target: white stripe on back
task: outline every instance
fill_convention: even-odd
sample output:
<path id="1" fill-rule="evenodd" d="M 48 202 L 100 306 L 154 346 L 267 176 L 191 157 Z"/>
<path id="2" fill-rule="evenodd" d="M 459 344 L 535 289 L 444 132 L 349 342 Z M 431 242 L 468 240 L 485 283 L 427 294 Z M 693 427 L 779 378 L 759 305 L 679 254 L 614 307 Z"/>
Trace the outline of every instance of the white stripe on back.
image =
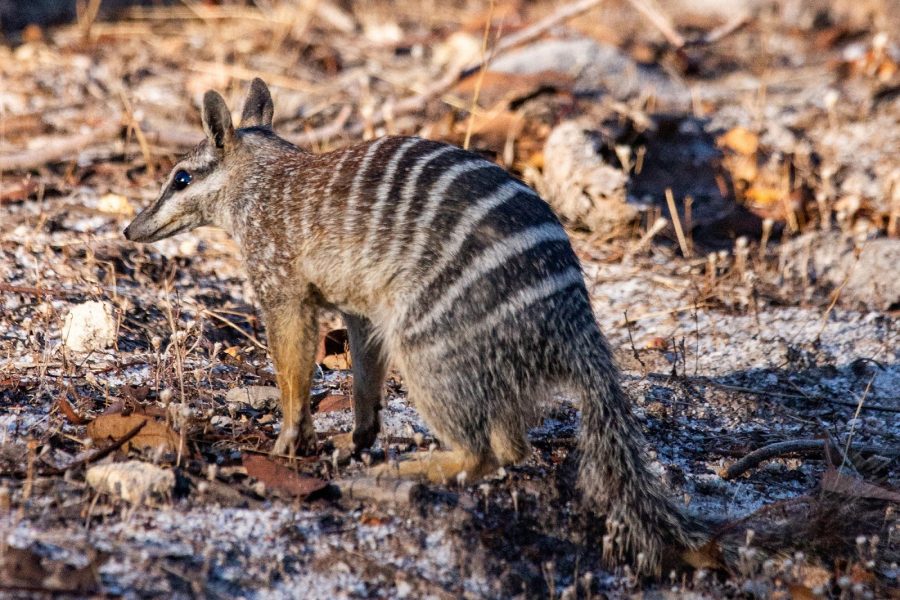
<path id="1" fill-rule="evenodd" d="M 508 237 L 497 239 L 494 245 L 484 251 L 470 264 L 465 266 L 458 279 L 440 294 L 440 296 L 429 309 L 408 331 L 410 335 L 416 335 L 426 330 L 436 320 L 449 310 L 457 299 L 468 289 L 487 274 L 507 261 L 544 243 L 556 241 L 569 241 L 566 233 L 558 223 L 549 222 L 526 229 Z"/>
<path id="2" fill-rule="evenodd" d="M 357 206 L 360 200 L 362 183 L 368 170 L 369 165 L 378 149 L 389 138 L 382 137 L 371 143 L 367 149 L 352 182 L 347 199 L 343 225 L 344 240 L 348 240 L 344 245 L 345 250 L 353 254 L 353 244 L 349 243 L 349 239 L 353 239 L 354 234 L 357 230 L 358 214 L 358 210 Z"/>
<path id="3" fill-rule="evenodd" d="M 456 180 L 464 174 L 475 170 L 488 168 L 495 165 L 483 159 L 478 158 L 458 163 L 454 165 L 444 173 L 440 177 L 429 190 L 425 205 L 414 225 L 415 231 L 410 253 L 405 262 L 410 268 L 414 268 L 424 252 L 431 226 L 448 189 Z"/>
<path id="4" fill-rule="evenodd" d="M 411 138 L 403 143 L 396 151 L 386 167 L 383 179 L 376 191 L 376 200 L 371 211 L 369 226 L 365 242 L 363 253 L 366 264 L 370 264 L 372 248 L 378 232 L 378 228 L 381 223 L 382 216 L 387 204 L 397 170 L 401 161 L 409 149 L 414 145 L 422 141 L 420 138 Z"/>
<path id="5" fill-rule="evenodd" d="M 344 164 L 353 152 L 350 150 L 345 150 L 340 157 L 328 182 L 323 192 L 322 197 L 319 202 L 320 206 L 318 213 L 321 219 L 322 205 L 329 203 L 333 204 L 333 189 L 341 173 Z M 310 227 L 308 223 L 306 227 Z"/>
<path id="6" fill-rule="evenodd" d="M 461 329 L 462 335 L 451 336 L 452 344 L 448 346 L 442 342 L 441 349 L 446 351 L 463 346 L 470 340 L 498 327 L 508 318 L 524 311 L 533 305 L 550 297 L 559 292 L 584 281 L 582 272 L 578 267 L 572 266 L 561 272 L 547 277 L 536 283 L 520 290 L 489 312 L 485 318 L 478 322 Z"/>
<path id="7" fill-rule="evenodd" d="M 524 192 L 534 195 L 533 190 L 515 179 L 509 179 L 490 195 L 482 198 L 476 203 L 468 205 L 455 225 L 448 243 L 444 247 L 437 260 L 422 283 L 419 292 L 410 304 L 415 304 L 419 295 L 437 278 L 450 262 L 454 259 L 473 230 L 493 209 L 511 200 L 519 193 Z"/>
<path id="8" fill-rule="evenodd" d="M 431 161 L 448 152 L 455 149 L 453 146 L 445 145 L 418 159 L 408 175 L 407 180 L 401 192 L 401 200 L 397 207 L 397 213 L 393 226 L 393 234 L 388 252 L 384 260 L 384 264 L 390 265 L 394 264 L 395 259 L 400 250 L 405 229 L 408 225 L 406 218 L 413 198 L 417 190 L 418 180 L 423 170 Z"/>

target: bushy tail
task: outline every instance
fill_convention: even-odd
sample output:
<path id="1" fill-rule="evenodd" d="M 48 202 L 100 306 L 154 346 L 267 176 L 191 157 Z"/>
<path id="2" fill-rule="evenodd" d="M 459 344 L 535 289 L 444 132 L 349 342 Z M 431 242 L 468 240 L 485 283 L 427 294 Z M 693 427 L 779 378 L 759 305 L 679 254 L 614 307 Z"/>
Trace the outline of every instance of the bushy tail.
<path id="1" fill-rule="evenodd" d="M 579 439 L 580 459 L 578 484 L 586 500 L 607 517 L 607 532 L 603 540 L 603 559 L 613 562 L 630 555 L 639 573 L 659 575 L 665 553 L 682 551 L 697 546 L 699 537 L 680 508 L 667 497 L 658 478 L 648 470 L 644 454 L 645 440 L 639 424 L 632 412 L 629 401 L 619 383 L 619 375 L 602 335 L 598 330 L 588 349 L 582 346 L 576 376 L 582 397 L 583 413 Z"/>

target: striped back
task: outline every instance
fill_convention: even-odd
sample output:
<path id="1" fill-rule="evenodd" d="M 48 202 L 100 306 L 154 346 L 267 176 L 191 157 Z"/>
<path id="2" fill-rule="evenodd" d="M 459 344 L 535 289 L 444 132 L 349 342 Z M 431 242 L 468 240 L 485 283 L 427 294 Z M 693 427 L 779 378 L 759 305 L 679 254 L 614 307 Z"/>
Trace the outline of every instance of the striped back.
<path id="1" fill-rule="evenodd" d="M 317 239 L 308 252 L 329 253 L 330 266 L 346 286 L 358 286 L 370 295 L 390 295 L 402 288 L 403 329 L 408 340 L 429 337 L 463 322 L 469 330 L 487 330 L 532 304 L 568 288 L 584 285 L 579 265 L 564 230 L 548 205 L 535 192 L 498 166 L 474 154 L 443 143 L 408 137 L 388 137 L 318 156 L 303 155 L 305 164 L 296 166 L 298 181 L 287 181 L 280 195 L 293 204 L 275 212 L 301 224 L 286 226 L 290 233 Z M 334 281 L 324 285 L 326 296 L 341 296 Z M 314 285 L 318 271 L 310 276 Z"/>

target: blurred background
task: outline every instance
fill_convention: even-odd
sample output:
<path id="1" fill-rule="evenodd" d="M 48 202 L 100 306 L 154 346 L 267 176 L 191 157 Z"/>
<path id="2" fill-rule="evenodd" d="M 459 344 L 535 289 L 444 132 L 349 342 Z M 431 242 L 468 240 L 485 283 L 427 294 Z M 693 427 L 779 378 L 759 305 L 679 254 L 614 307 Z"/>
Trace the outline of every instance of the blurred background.
<path id="1" fill-rule="evenodd" d="M 387 133 L 420 135 L 450 141 L 487 155 L 537 187 L 572 224 L 607 237 L 648 230 L 668 208 L 664 190 L 671 189 L 685 231 L 708 248 L 728 247 L 740 234 L 760 239 L 765 219 L 774 220 L 773 233 L 797 233 L 811 223 L 896 235 L 900 187 L 897 170 L 898 12 L 892 0 L 735 2 L 624 0 L 597 2 L 275 2 L 144 2 L 121 0 L 67 2 L 2 0 L 0 21 L 5 39 L 0 66 L 0 166 L 5 198 L 27 195 L 37 182 L 17 183 L 13 172 L 40 172 L 44 194 L 61 193 L 75 179 L 86 184 L 99 168 L 108 187 L 133 198 L 151 196 L 158 172 L 199 139 L 198 101 L 206 89 L 219 89 L 238 113 L 248 80 L 261 75 L 274 90 L 277 132 L 316 152 Z M 579 165 L 570 157 L 584 148 L 595 156 Z M 577 122 L 578 131 L 551 133 L 558 125 Z M 548 138 L 557 159 L 545 169 Z M 662 234 L 674 240 L 671 225 Z"/>

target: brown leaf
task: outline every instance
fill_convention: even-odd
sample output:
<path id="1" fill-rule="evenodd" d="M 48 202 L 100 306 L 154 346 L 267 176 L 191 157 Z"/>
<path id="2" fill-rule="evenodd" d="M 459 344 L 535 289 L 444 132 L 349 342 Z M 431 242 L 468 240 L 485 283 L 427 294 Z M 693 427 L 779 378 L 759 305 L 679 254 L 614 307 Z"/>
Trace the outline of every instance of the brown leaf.
<path id="1" fill-rule="evenodd" d="M 90 423 L 90 419 L 86 419 L 77 413 L 69 402 L 64 396 L 60 396 L 57 401 L 57 403 L 61 411 L 70 423 L 76 425 L 84 425 Z"/>
<path id="2" fill-rule="evenodd" d="M 316 478 L 303 475 L 285 466 L 275 462 L 263 456 L 250 454 L 243 454 L 242 463 L 249 476 L 265 484 L 266 488 L 292 496 L 303 498 L 323 489 L 328 485 L 326 481 Z"/>
<path id="3" fill-rule="evenodd" d="M 8 588 L 10 589 L 21 588 L 33 591 L 72 593 L 93 593 L 97 591 L 97 569 L 102 560 L 95 556 L 91 556 L 91 561 L 86 566 L 77 568 L 60 561 L 55 561 L 40 555 L 30 549 L 8 547 L 0 555 L 0 589 Z"/>
<path id="4" fill-rule="evenodd" d="M 147 421 L 139 433 L 122 446 L 126 452 L 132 448 L 140 450 L 150 450 L 161 449 L 165 452 L 177 452 L 180 440 L 179 435 L 163 421 L 158 420 L 148 415 L 135 412 L 129 415 L 124 415 L 120 413 L 102 414 L 87 426 L 87 434 L 96 444 L 102 444 L 121 438 L 142 422 Z"/>
<path id="5" fill-rule="evenodd" d="M 821 483 L 822 490 L 853 497 L 884 500 L 894 502 L 900 502 L 900 493 L 889 489 L 872 484 L 857 478 L 839 473 L 836 469 L 829 469 L 823 475 Z"/>
<path id="6" fill-rule="evenodd" d="M 10 546 L 0 556 L 0 587 L 42 587 L 43 581 L 48 574 L 41 563 L 41 557 L 30 550 L 17 548 Z"/>
<path id="7" fill-rule="evenodd" d="M 330 394 L 319 401 L 316 413 L 323 413 L 350 409 L 352 405 L 350 396 L 341 394 Z"/>
<path id="8" fill-rule="evenodd" d="M 0 203 L 5 202 L 13 202 L 25 200 L 32 194 L 38 190 L 39 186 L 36 180 L 25 179 L 11 184 L 4 183 L 0 188 Z"/>
<path id="9" fill-rule="evenodd" d="M 818 597 L 814 594 L 810 588 L 804 585 L 794 583 L 788 585 L 790 596 L 792 600 L 813 600 Z"/>
<path id="10" fill-rule="evenodd" d="M 743 127 L 736 127 L 723 134 L 719 139 L 720 145 L 743 155 L 752 155 L 757 152 L 759 145 L 759 138 L 756 134 Z"/>

